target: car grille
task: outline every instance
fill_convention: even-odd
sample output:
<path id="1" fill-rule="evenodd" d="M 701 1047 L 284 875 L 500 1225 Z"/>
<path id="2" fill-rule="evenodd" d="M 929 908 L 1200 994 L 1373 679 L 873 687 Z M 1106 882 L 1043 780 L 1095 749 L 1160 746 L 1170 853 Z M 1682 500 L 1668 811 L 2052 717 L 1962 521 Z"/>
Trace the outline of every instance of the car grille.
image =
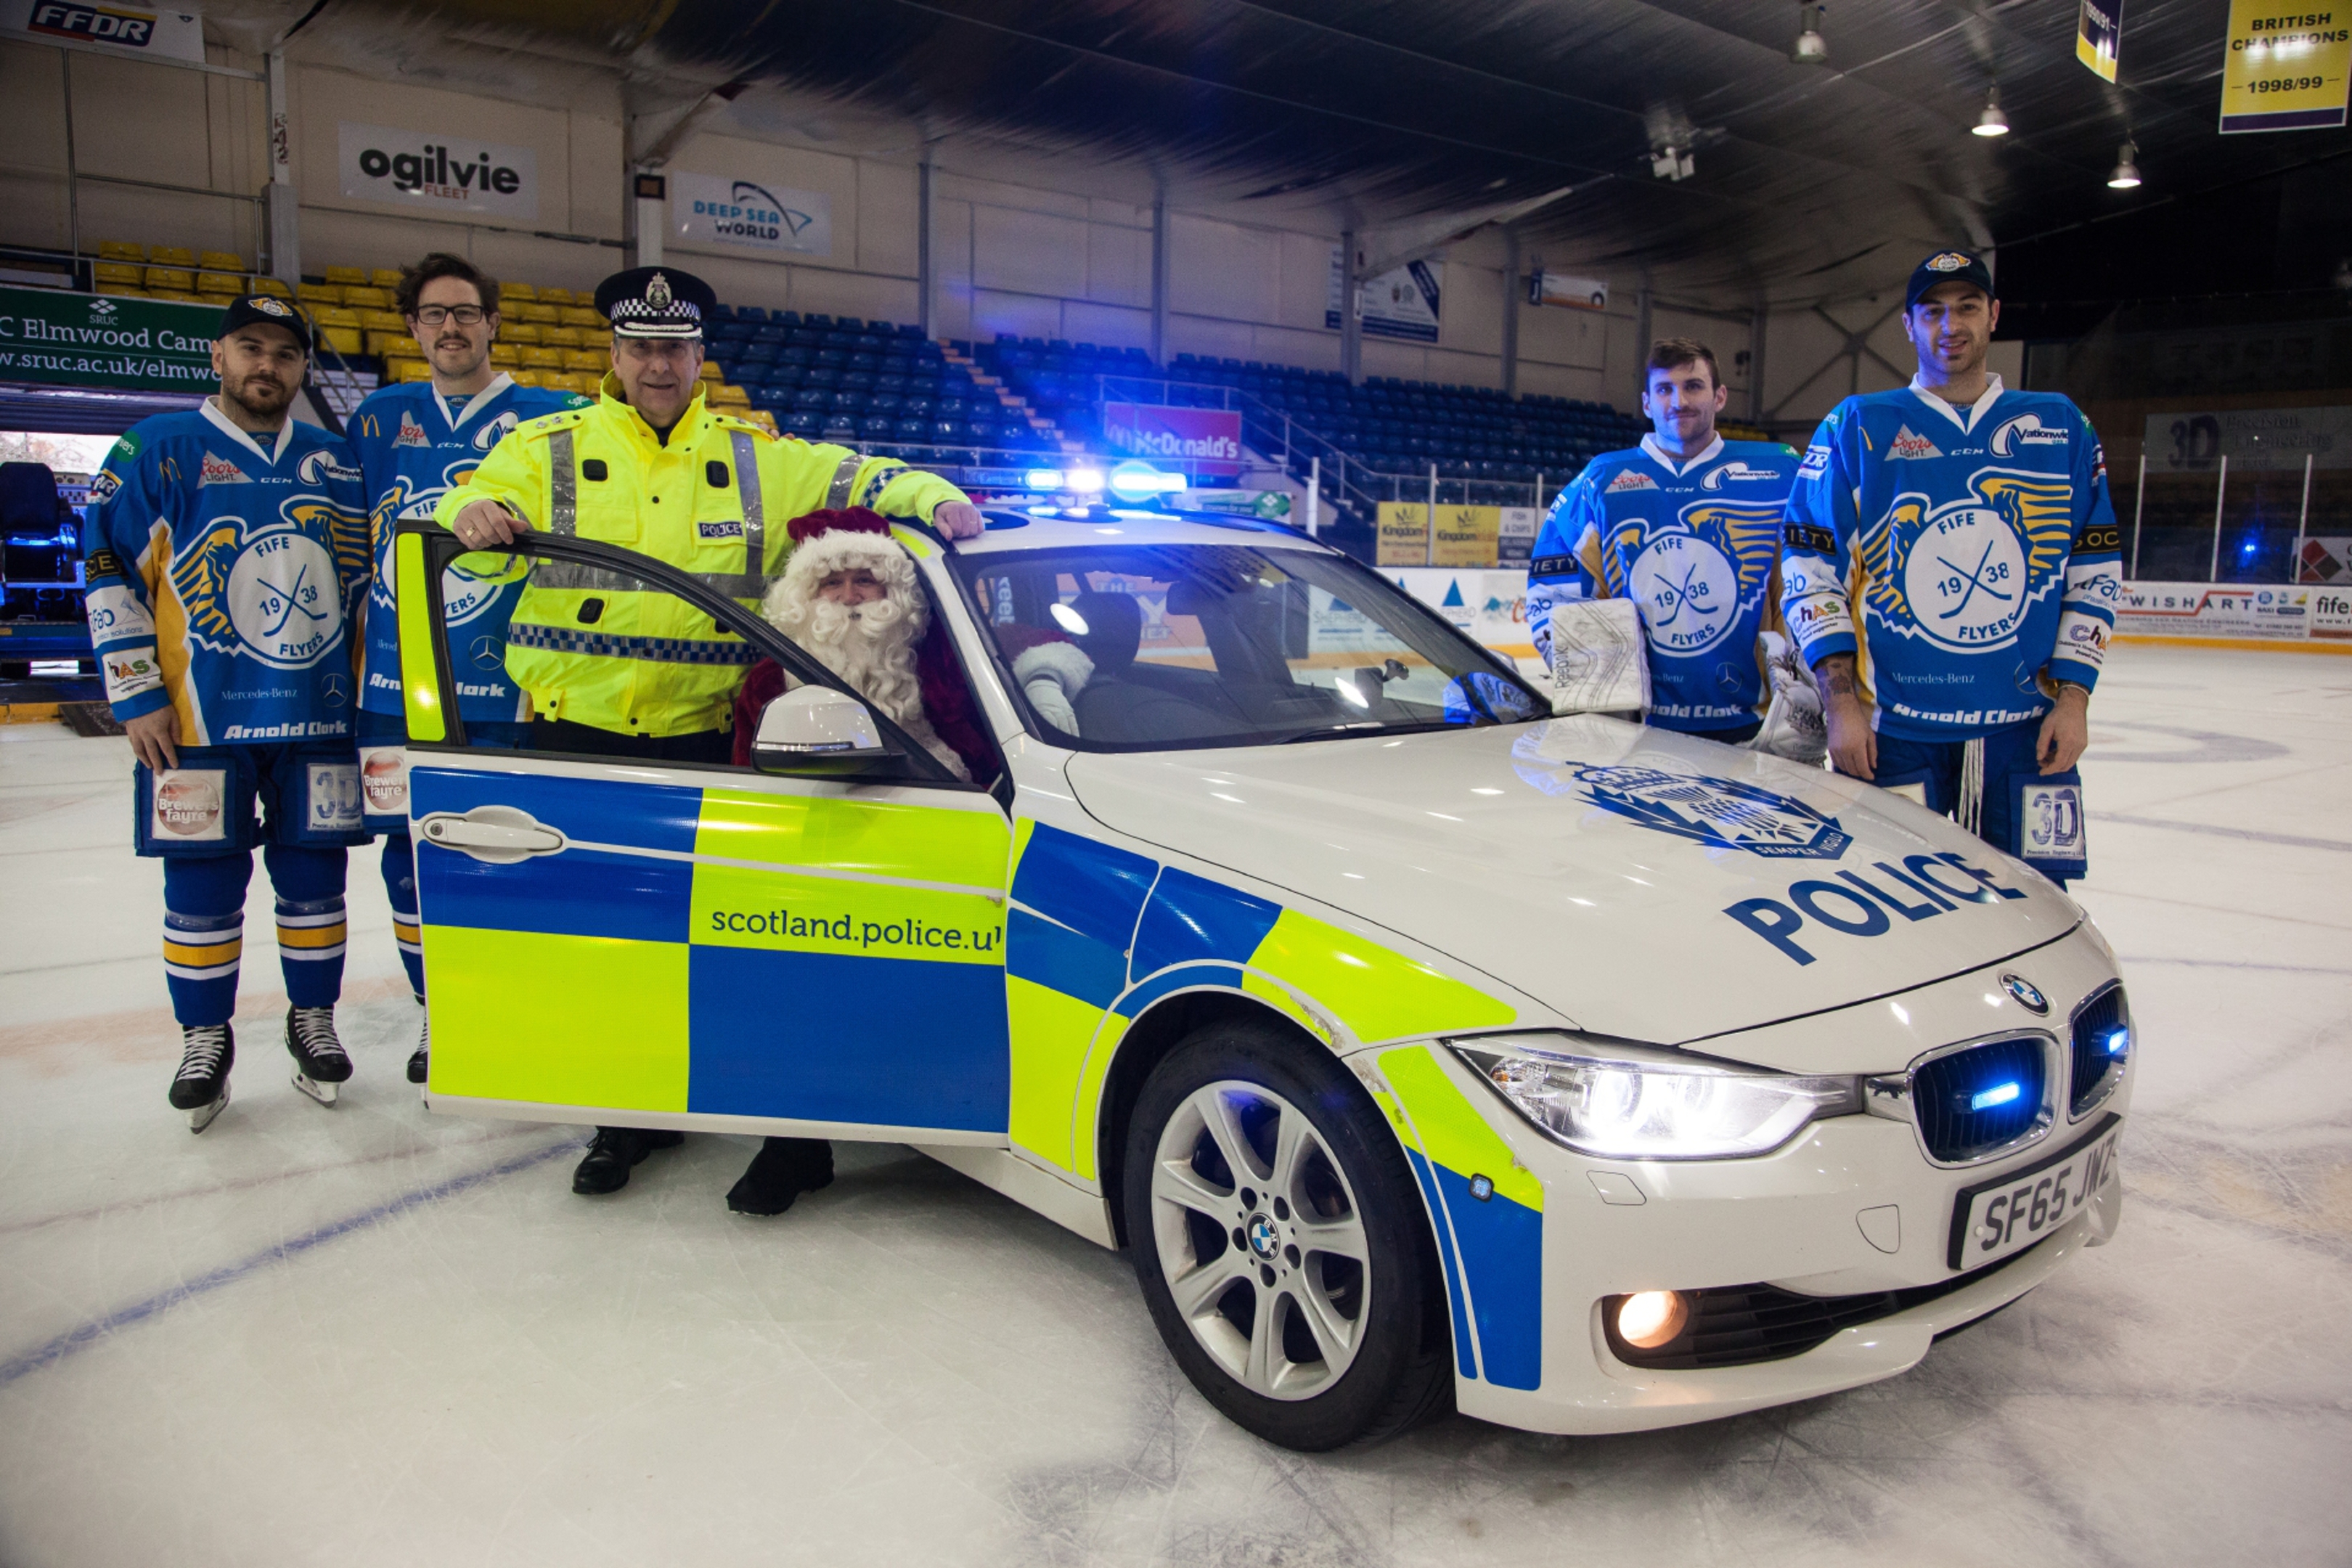
<path id="1" fill-rule="evenodd" d="M 2031 1247 L 2011 1258 L 1932 1285 L 1850 1296 L 1811 1298 L 1764 1284 L 1683 1291 L 1691 1312 L 1685 1328 L 1673 1340 L 1653 1349 L 1636 1348 L 1622 1339 L 1616 1328 L 1618 1296 L 1603 1299 L 1603 1321 L 1611 1352 L 1628 1366 L 1656 1370 L 1706 1370 L 1785 1359 L 1807 1352 L 1843 1329 L 1864 1324 L 1938 1299 L 2010 1266 L 2037 1248 Z"/>
<path id="2" fill-rule="evenodd" d="M 2123 1074 L 2130 1044 L 2130 1018 L 2124 991 L 2120 984 L 2112 984 L 2078 1008 L 2072 1024 L 2070 1115 L 2079 1117 L 2105 1099 Z"/>
<path id="3" fill-rule="evenodd" d="M 1912 1073 L 1912 1098 L 1917 1124 L 1930 1158 L 1946 1164 L 1963 1163 L 2007 1147 L 2033 1131 L 2044 1110 L 2047 1055 L 2039 1037 L 2021 1037 L 1996 1040 L 1929 1060 Z"/>

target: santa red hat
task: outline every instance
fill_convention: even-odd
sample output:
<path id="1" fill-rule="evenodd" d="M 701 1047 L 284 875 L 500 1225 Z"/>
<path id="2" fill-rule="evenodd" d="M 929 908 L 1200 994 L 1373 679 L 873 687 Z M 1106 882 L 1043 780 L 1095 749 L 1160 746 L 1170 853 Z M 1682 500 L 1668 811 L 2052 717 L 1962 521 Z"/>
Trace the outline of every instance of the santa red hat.
<path id="1" fill-rule="evenodd" d="M 887 521 L 867 507 L 815 510 L 791 521 L 786 529 L 793 546 L 784 575 L 813 594 L 816 584 L 832 573 L 861 567 L 870 570 L 896 594 L 914 584 L 913 562 L 891 536 Z"/>

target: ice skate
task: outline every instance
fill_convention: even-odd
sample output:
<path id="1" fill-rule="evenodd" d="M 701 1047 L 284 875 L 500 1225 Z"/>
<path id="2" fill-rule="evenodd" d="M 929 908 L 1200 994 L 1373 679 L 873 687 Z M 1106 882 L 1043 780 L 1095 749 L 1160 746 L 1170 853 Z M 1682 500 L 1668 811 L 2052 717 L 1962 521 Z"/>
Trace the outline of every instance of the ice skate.
<path id="1" fill-rule="evenodd" d="M 184 1027 L 184 1058 L 168 1095 L 172 1107 L 188 1112 L 191 1133 L 202 1133 L 229 1101 L 228 1077 L 234 1058 L 234 1036 L 229 1025 L 222 1025 Z"/>
<path id="2" fill-rule="evenodd" d="M 424 1085 L 427 1082 L 430 1034 L 430 1016 L 426 1012 L 422 1023 L 418 1046 L 408 1059 L 406 1066 L 406 1079 L 414 1084 Z"/>
<path id="3" fill-rule="evenodd" d="M 352 1066 L 335 1032 L 332 1007 L 290 1007 L 287 1018 L 286 1044 L 297 1066 L 292 1081 L 295 1088 L 322 1105 L 331 1107 L 337 1103 L 338 1087 L 352 1077 Z"/>

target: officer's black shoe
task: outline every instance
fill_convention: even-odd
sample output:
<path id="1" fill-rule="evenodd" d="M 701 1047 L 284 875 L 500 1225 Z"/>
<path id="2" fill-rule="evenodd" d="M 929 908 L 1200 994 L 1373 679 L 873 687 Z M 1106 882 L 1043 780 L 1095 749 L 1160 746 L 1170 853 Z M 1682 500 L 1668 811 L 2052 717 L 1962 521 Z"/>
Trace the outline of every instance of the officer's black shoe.
<path id="1" fill-rule="evenodd" d="M 834 1178 L 832 1151 L 827 1141 L 769 1137 L 726 1198 L 731 1212 L 768 1217 L 787 1211 L 800 1193 L 814 1193 L 830 1184 Z"/>
<path id="2" fill-rule="evenodd" d="M 600 1126 L 588 1152 L 573 1172 L 572 1191 L 581 1195 L 600 1195 L 616 1192 L 627 1184 L 632 1168 L 655 1149 L 676 1147 L 684 1141 L 681 1132 Z"/>

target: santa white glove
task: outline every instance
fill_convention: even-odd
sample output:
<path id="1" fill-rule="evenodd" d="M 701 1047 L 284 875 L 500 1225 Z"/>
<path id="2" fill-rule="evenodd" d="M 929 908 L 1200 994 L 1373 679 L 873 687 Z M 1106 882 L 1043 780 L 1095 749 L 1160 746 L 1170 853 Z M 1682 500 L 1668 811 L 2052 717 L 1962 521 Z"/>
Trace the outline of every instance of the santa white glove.
<path id="1" fill-rule="evenodd" d="M 1762 727 L 1748 747 L 1811 765 L 1820 765 L 1827 753 L 1827 730 L 1818 689 L 1792 641 L 1781 633 L 1769 630 L 1759 634 L 1772 697 Z"/>
<path id="2" fill-rule="evenodd" d="M 1013 675 L 1038 715 L 1060 732 L 1075 736 L 1080 732 L 1073 704 L 1076 697 L 1091 679 L 1095 668 L 1090 659 L 1076 644 L 1059 641 L 1042 644 L 1025 650 L 1013 661 Z"/>

